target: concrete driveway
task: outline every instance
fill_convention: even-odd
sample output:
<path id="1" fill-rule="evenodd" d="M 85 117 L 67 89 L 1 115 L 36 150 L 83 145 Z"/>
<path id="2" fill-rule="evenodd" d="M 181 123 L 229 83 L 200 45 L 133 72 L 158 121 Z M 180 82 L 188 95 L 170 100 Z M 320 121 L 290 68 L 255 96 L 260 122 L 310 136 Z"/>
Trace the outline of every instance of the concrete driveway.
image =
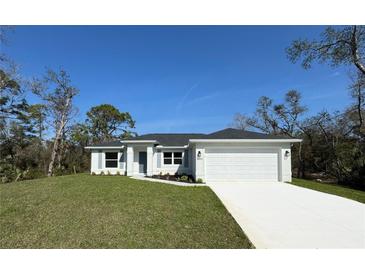
<path id="1" fill-rule="evenodd" d="M 365 248 L 365 205 L 361 203 L 340 197 L 283 183 L 216 183 L 209 185 L 221 200 L 249 238 L 257 248 Z"/>

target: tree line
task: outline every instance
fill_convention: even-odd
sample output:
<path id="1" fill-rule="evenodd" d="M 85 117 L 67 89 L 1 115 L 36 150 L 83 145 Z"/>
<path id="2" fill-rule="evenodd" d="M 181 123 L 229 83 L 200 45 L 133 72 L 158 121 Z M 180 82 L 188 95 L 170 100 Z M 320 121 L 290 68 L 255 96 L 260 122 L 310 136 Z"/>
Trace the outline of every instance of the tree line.
<path id="1" fill-rule="evenodd" d="M 63 69 L 55 70 L 47 69 L 42 77 L 24 80 L 15 65 L 8 56 L 0 52 L 0 170 L 1 182 L 7 182 L 61 174 L 89 171 L 90 155 L 84 147 L 94 142 L 107 141 L 134 136 L 135 122 L 129 112 L 122 112 L 112 105 L 106 104 L 91 107 L 84 122 L 75 122 L 79 111 L 73 102 L 79 91 L 72 83 L 70 75 Z M 348 105 L 345 109 L 332 112 L 325 110 L 308 117 L 308 107 L 302 103 L 302 94 L 296 90 L 289 90 L 281 102 L 276 102 L 271 98 L 263 96 L 258 99 L 256 111 L 250 115 L 236 113 L 233 123 L 235 127 L 242 129 L 253 129 L 266 133 L 304 139 L 303 142 L 293 146 L 292 153 L 294 176 L 304 178 L 316 175 L 322 178 L 333 178 L 341 184 L 349 184 L 361 188 L 365 188 L 365 93 L 365 26 L 347 26 L 345 27 L 328 27 L 317 40 L 300 39 L 293 41 L 286 51 L 289 60 L 294 63 L 301 61 L 302 68 L 309 69 L 314 62 L 325 63 L 334 67 L 345 66 L 351 70 L 348 89 L 350 99 Z M 30 92 L 38 97 L 40 103 L 30 105 L 25 98 Z M 5 44 L 8 28 L 0 27 L 0 43 Z"/>
<path id="2" fill-rule="evenodd" d="M 75 122 L 78 110 L 74 103 L 74 98 L 78 95 L 79 91 L 72 83 L 70 76 L 64 69 L 57 70 L 47 69 L 44 76 L 30 80 L 23 79 L 13 61 L 3 53 L 0 53 L 0 175 L 2 183 L 34 178 L 87 171 L 90 164 L 90 153 L 85 152 L 85 146 L 91 143 L 113 140 L 135 135 L 135 122 L 129 112 L 122 112 L 110 104 L 103 104 L 93 107 L 88 111 L 84 122 Z M 29 104 L 26 99 L 27 92 L 37 96 L 41 103 L 35 104 Z M 3 45 L 6 41 L 6 32 L 10 30 L 5 27 L 0 27 L 0 41 Z"/>
<path id="3" fill-rule="evenodd" d="M 365 188 L 365 63 L 365 26 L 350 26 L 346 27 L 327 27 L 318 40 L 299 39 L 294 41 L 286 50 L 289 60 L 294 63 L 301 61 L 302 68 L 309 69 L 314 62 L 327 63 L 333 67 L 348 66 L 350 70 L 350 82 L 348 89 L 350 99 L 348 105 L 345 109 L 331 112 L 324 110 L 310 117 L 306 116 L 308 109 L 302 102 L 302 94 L 296 90 L 291 90 L 286 93 L 282 102 L 275 102 L 271 98 L 263 96 L 258 99 L 256 111 L 251 115 L 237 113 L 234 117 L 233 125 L 237 128 L 244 129 L 255 129 L 270 134 L 287 136 L 293 138 L 300 138 L 304 141 L 293 147 L 292 152 L 293 166 L 295 171 L 294 175 L 299 178 L 314 177 L 334 179 L 339 183 L 361 188 Z"/>

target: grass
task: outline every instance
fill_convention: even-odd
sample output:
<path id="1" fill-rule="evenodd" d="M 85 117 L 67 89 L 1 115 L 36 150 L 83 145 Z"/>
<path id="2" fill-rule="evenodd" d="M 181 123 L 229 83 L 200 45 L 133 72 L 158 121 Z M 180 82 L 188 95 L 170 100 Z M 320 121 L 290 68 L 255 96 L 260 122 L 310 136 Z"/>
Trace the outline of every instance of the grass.
<path id="1" fill-rule="evenodd" d="M 241 229 L 216 196 L 208 187 L 185 187 L 134 180 L 123 176 L 93 176 L 84 174 L 74 175 L 41 179 L 0 185 L 0 248 L 254 248 Z"/>
<path id="2" fill-rule="evenodd" d="M 291 184 L 298 186 L 315 190 L 339 196 L 357 201 L 363 203 L 365 203 L 365 193 L 364 191 L 352 189 L 347 187 L 334 184 L 324 183 L 317 182 L 308 180 L 293 178 L 293 182 Z"/>

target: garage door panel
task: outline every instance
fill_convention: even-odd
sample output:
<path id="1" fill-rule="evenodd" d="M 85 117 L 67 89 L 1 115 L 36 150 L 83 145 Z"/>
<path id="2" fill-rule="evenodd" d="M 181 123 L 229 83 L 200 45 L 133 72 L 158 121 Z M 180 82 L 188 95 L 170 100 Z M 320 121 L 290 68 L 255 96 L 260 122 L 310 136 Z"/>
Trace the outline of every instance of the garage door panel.
<path id="1" fill-rule="evenodd" d="M 227 149 L 223 148 L 222 149 L 215 148 L 211 149 L 206 149 L 206 182 L 222 182 L 226 181 L 233 182 L 269 182 L 278 181 L 278 152 L 274 149 L 267 149 L 247 148 L 243 149 L 231 148 Z"/>

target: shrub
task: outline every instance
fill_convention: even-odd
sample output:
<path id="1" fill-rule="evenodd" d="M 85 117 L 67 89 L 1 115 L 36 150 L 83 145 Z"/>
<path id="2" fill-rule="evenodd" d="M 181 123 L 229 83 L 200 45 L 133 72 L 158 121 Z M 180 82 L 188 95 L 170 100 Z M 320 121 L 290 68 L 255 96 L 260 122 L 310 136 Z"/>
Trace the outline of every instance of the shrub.
<path id="1" fill-rule="evenodd" d="M 111 173 L 108 169 L 107 174 L 109 177 L 111 174 Z"/>
<path id="2" fill-rule="evenodd" d="M 46 176 L 44 171 L 40 170 L 41 169 L 32 168 L 25 170 L 24 171 L 9 164 L 2 162 L 0 164 L 0 183 L 10 183 L 8 182 L 27 180 L 41 178 Z"/>
<path id="3" fill-rule="evenodd" d="M 188 182 L 189 180 L 188 176 L 184 175 L 180 177 L 180 180 L 184 182 Z"/>
<path id="4" fill-rule="evenodd" d="M 53 172 L 54 177 L 55 176 L 59 176 L 66 175 L 65 170 L 62 168 L 55 168 Z"/>
<path id="5" fill-rule="evenodd" d="M 23 173 L 22 180 L 25 180 L 34 179 L 46 177 L 45 172 L 41 170 L 37 169 L 29 169 Z"/>
<path id="6" fill-rule="evenodd" d="M 97 174 L 94 172 L 92 172 L 91 175 L 94 176 Z"/>
<path id="7" fill-rule="evenodd" d="M 100 174 L 101 176 L 105 175 L 103 171 L 101 171 Z"/>
<path id="8" fill-rule="evenodd" d="M 200 178 L 199 177 L 196 181 L 196 183 L 203 183 L 203 180 Z"/>
<path id="9" fill-rule="evenodd" d="M 116 175 L 120 176 L 121 175 L 119 170 L 118 172 L 117 170 Z"/>
<path id="10" fill-rule="evenodd" d="M 1 183 L 8 183 L 14 181 L 18 175 L 17 175 L 19 172 L 14 166 L 5 162 L 0 164 L 0 173 Z"/>

